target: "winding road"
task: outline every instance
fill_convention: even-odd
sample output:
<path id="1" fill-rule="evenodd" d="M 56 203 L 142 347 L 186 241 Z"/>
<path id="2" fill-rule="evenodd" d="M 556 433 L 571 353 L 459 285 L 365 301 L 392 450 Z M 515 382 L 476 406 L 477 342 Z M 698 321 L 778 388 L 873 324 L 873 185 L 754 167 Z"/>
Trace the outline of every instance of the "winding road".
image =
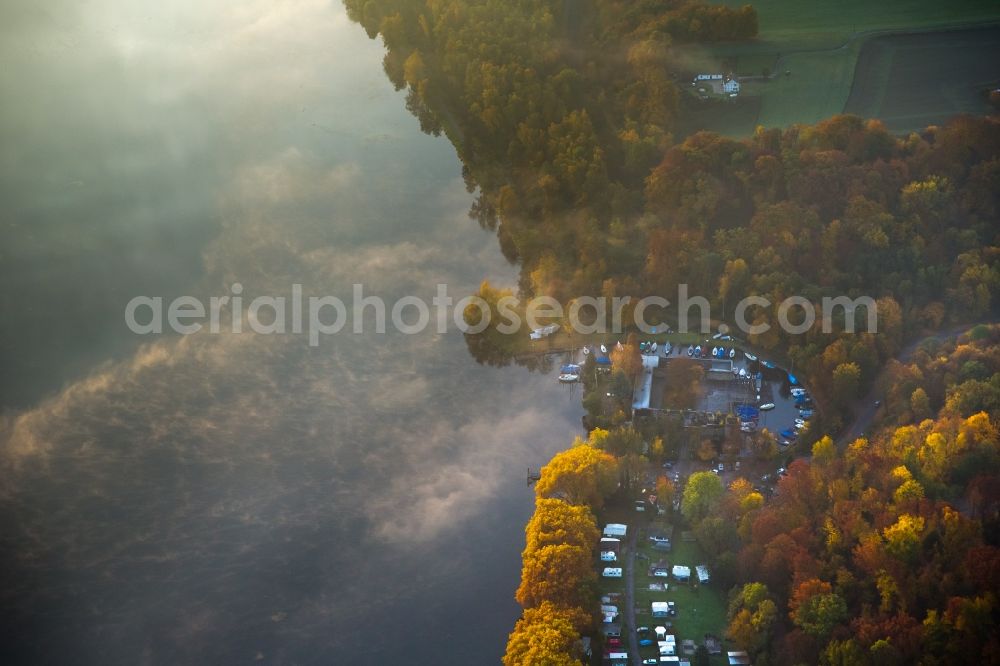
<path id="1" fill-rule="evenodd" d="M 869 431 L 878 411 L 875 402 L 881 399 L 887 369 L 884 365 L 878 377 L 873 381 L 870 389 L 866 395 L 854 404 L 852 411 L 855 416 L 851 424 L 841 435 L 837 440 L 838 446 L 843 447 L 861 437 Z M 999 321 L 994 319 L 988 321 L 969 323 L 932 333 L 921 337 L 909 343 L 894 359 L 904 364 L 908 362 L 920 346 L 927 340 L 933 340 L 940 341 L 958 336 L 979 324 L 991 324 Z"/>

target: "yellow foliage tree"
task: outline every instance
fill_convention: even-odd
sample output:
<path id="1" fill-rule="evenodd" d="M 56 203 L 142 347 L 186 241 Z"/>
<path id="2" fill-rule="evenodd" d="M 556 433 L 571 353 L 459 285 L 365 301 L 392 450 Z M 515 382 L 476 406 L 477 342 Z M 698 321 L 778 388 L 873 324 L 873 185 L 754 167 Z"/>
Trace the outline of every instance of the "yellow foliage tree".
<path id="1" fill-rule="evenodd" d="M 537 498 L 534 514 L 526 526 L 526 552 L 531 552 L 548 545 L 567 544 L 590 548 L 601 536 L 594 517 L 588 506 L 571 504 L 562 500 L 553 498 Z"/>
<path id="2" fill-rule="evenodd" d="M 634 381 L 639 374 L 642 368 L 642 361 L 637 340 L 633 334 L 624 345 L 619 346 L 616 345 L 611 354 L 611 359 L 613 366 L 616 370 L 622 370 L 629 379 Z"/>
<path id="3" fill-rule="evenodd" d="M 885 547 L 887 552 L 891 555 L 905 561 L 914 557 L 923 534 L 925 522 L 922 517 L 904 514 L 899 517 L 896 523 L 884 529 L 883 534 L 886 541 Z"/>
<path id="4" fill-rule="evenodd" d="M 518 621 L 509 637 L 503 664 L 507 666 L 579 666 L 580 662 L 575 655 L 576 643 L 580 635 L 576 627 L 584 612 L 577 608 L 562 608 L 547 601 L 536 607 L 525 610 L 523 618 Z"/>
<path id="5" fill-rule="evenodd" d="M 813 458 L 816 462 L 825 464 L 835 459 L 837 452 L 836 445 L 829 436 L 825 436 L 813 444 L 812 451 Z"/>
<path id="6" fill-rule="evenodd" d="M 514 597 L 523 608 L 535 607 L 546 601 L 562 606 L 570 607 L 579 606 L 585 601 L 584 588 L 593 583 L 596 576 L 591 565 L 591 548 L 567 544 L 545 545 L 535 551 L 525 551 L 520 585 Z"/>
<path id="7" fill-rule="evenodd" d="M 595 508 L 601 508 L 605 496 L 613 492 L 617 483 L 617 463 L 614 457 L 577 438 L 573 447 L 557 454 L 541 469 L 540 478 L 535 487 L 537 497 L 544 498 L 558 497 L 574 504 L 586 504 Z"/>

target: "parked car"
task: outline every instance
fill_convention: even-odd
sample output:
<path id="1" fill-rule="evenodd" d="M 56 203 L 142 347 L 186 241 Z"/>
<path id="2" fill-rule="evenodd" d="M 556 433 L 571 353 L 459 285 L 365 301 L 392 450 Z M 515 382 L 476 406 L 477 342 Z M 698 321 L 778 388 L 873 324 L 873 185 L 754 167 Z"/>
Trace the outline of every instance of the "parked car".
<path id="1" fill-rule="evenodd" d="M 717 471 L 721 474 L 724 470 L 724 465 L 723 463 L 719 463 L 717 467 Z"/>
<path id="2" fill-rule="evenodd" d="M 804 409 L 799 411 L 800 417 L 803 419 L 808 419 L 814 415 L 814 411 L 810 409 Z"/>
<path id="3" fill-rule="evenodd" d="M 776 406 L 773 402 L 772 404 L 771 402 L 760 405 L 759 409 L 763 411 L 774 410 Z"/>
<path id="4" fill-rule="evenodd" d="M 673 468 L 673 464 L 671 461 L 667 461 L 663 463 L 662 467 L 665 469 L 671 470 Z"/>

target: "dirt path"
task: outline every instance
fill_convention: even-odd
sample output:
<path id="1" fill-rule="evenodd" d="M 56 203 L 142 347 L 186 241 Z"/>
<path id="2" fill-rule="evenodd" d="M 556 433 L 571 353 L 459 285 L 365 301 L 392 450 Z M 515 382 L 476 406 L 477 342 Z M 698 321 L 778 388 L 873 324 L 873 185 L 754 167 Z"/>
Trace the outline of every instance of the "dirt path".
<path id="1" fill-rule="evenodd" d="M 626 559 L 625 584 L 625 621 L 622 631 L 627 632 L 630 660 L 634 666 L 641 666 L 641 659 L 636 631 L 635 606 L 635 585 L 634 576 L 636 557 L 636 543 L 638 526 L 634 526 L 630 531 L 627 544 L 628 550 Z"/>

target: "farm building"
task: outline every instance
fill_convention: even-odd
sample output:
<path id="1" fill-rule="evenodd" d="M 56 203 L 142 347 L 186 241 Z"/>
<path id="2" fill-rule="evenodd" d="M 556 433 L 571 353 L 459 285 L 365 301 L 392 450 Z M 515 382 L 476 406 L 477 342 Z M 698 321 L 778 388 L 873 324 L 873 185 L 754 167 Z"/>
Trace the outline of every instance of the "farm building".
<path id="1" fill-rule="evenodd" d="M 739 81 L 735 78 L 720 74 L 699 74 L 694 77 L 692 86 L 699 87 L 699 91 L 704 90 L 708 90 L 717 95 L 725 95 L 730 97 L 734 97 L 738 95 L 741 89 Z"/>

